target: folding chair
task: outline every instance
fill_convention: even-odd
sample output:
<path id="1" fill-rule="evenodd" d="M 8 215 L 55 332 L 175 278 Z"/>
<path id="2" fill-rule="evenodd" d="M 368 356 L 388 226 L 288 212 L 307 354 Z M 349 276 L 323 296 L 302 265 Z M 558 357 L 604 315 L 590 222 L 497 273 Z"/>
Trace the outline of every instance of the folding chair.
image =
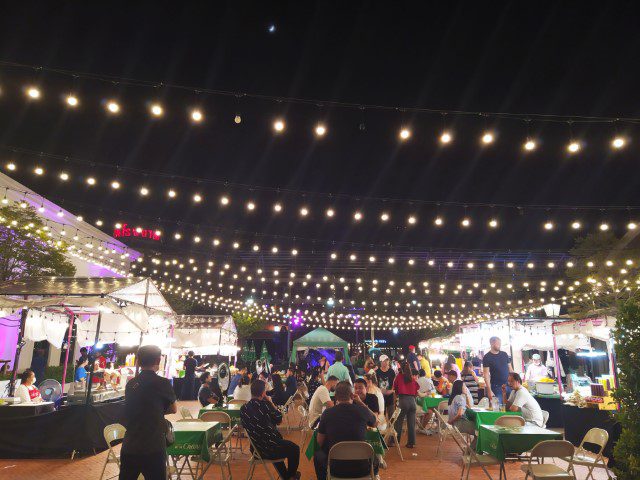
<path id="1" fill-rule="evenodd" d="M 466 479 L 468 480 L 470 473 L 472 467 L 477 466 L 481 467 L 487 477 L 491 480 L 494 480 L 485 467 L 495 465 L 500 465 L 500 478 L 501 480 L 504 468 L 502 462 L 493 456 L 485 454 L 477 454 L 459 430 L 454 426 L 451 427 L 451 436 L 462 452 L 462 470 L 460 479 L 462 480 L 466 469 Z"/>
<path id="2" fill-rule="evenodd" d="M 192 461 L 197 462 L 196 471 L 196 478 L 202 479 L 211 465 L 219 465 L 220 467 L 222 480 L 232 480 L 231 464 L 230 462 L 232 458 L 231 445 L 230 446 L 232 435 L 236 431 L 237 425 L 234 425 L 226 434 L 221 442 L 216 446 L 210 447 L 209 450 L 210 460 L 207 462 L 202 459 L 199 455 L 190 457 Z M 223 412 L 206 412 L 209 413 L 225 413 Z M 178 471 L 180 475 L 182 470 Z M 181 478 L 179 474 L 177 478 Z M 201 474 L 198 476 L 198 471 Z"/>
<path id="3" fill-rule="evenodd" d="M 452 428 L 448 421 L 448 414 L 443 413 L 448 410 L 448 401 L 443 401 L 439 403 L 438 407 L 434 412 L 436 416 L 437 421 L 438 433 L 438 444 L 436 457 L 440 457 L 441 448 L 443 444 L 447 437 L 451 436 L 452 432 Z"/>
<path id="4" fill-rule="evenodd" d="M 521 470 L 526 473 L 525 480 L 530 476 L 535 480 L 576 480 L 576 476 L 568 472 L 573 471 L 573 464 L 574 446 L 569 442 L 565 440 L 548 440 L 537 443 L 533 448 L 527 464 L 521 466 Z M 566 470 L 553 463 L 547 464 L 543 463 L 535 464 L 531 464 L 534 458 L 539 461 L 548 458 L 559 458 L 569 462 L 569 464 Z"/>
<path id="5" fill-rule="evenodd" d="M 285 458 L 277 459 L 266 459 L 262 458 L 260 454 L 248 435 L 249 441 L 251 446 L 252 454 L 249 460 L 249 468 L 246 480 L 250 480 L 252 478 L 257 464 L 262 464 L 270 480 L 277 480 L 279 477 L 279 473 L 277 473 L 275 479 L 272 473 L 268 467 L 268 464 L 274 464 L 280 462 L 284 462 L 287 460 Z"/>
<path id="6" fill-rule="evenodd" d="M 222 425 L 222 429 L 225 434 L 230 431 L 237 433 L 238 428 L 235 428 L 239 425 L 235 425 L 235 427 L 231 418 L 226 412 L 216 411 L 209 411 L 204 413 L 200 416 L 200 420 L 207 422 L 218 422 Z M 238 445 L 240 441 L 238 437 L 236 442 L 236 446 L 233 448 L 238 449 Z M 240 450 L 242 453 L 241 443 L 240 445 Z"/>
<path id="7" fill-rule="evenodd" d="M 192 419 L 194 418 L 190 410 L 186 407 L 181 407 L 180 410 L 180 414 L 182 419 Z"/>
<path id="8" fill-rule="evenodd" d="M 496 419 L 495 425 L 507 427 L 518 426 L 524 426 L 526 422 L 523 417 L 519 416 L 511 415 L 505 415 Z"/>
<path id="9" fill-rule="evenodd" d="M 366 442 L 360 441 L 344 441 L 336 444 L 330 449 L 328 457 L 327 474 L 327 480 L 331 480 L 334 478 L 337 480 L 375 480 L 374 467 L 374 451 L 371 445 Z M 331 463 L 335 460 L 340 461 L 369 460 L 369 475 L 355 478 L 332 477 L 331 470 Z"/>
<path id="10" fill-rule="evenodd" d="M 112 443 L 123 439 L 125 435 L 126 429 L 123 425 L 117 423 L 105 426 L 103 433 L 104 438 L 108 446 L 108 453 L 100 478 L 102 480 L 108 464 L 113 463 L 117 465 L 119 472 L 120 466 L 120 457 L 112 448 Z M 119 475 L 112 476 L 107 478 L 115 478 Z"/>
<path id="11" fill-rule="evenodd" d="M 571 467 L 573 474 L 577 476 L 573 465 L 579 465 L 588 467 L 588 475 L 584 478 L 587 480 L 590 478 L 594 480 L 593 471 L 596 468 L 604 468 L 609 480 L 613 478 L 610 473 L 603 456 L 603 451 L 608 441 L 609 435 L 606 430 L 598 428 L 592 428 L 586 433 L 579 446 L 574 450 L 573 461 Z M 599 447 L 598 452 L 592 453 L 584 448 L 585 443 L 593 444 Z M 562 459 L 566 461 L 570 461 L 566 458 Z"/>
<path id="12" fill-rule="evenodd" d="M 308 418 L 309 420 L 309 412 L 304 406 L 300 405 L 297 407 L 301 417 L 300 423 L 301 439 L 300 441 L 301 449 L 304 449 L 305 443 L 306 445 L 307 438 L 311 436 L 312 429 L 309 425 Z"/>
<path id="13" fill-rule="evenodd" d="M 295 394 L 288 398 L 288 399 L 284 405 L 278 407 L 278 409 L 281 413 L 283 417 L 283 421 L 286 421 L 286 432 L 288 433 L 290 430 L 290 422 L 288 418 L 289 407 L 291 406 L 294 400 L 294 398 L 297 393 L 296 391 L 296 394 Z"/>
<path id="14" fill-rule="evenodd" d="M 381 432 L 384 440 L 387 445 L 391 445 L 390 439 L 394 441 L 401 459 L 401 461 L 404 461 L 400 445 L 400 440 L 395 429 L 395 423 L 400 413 L 400 409 L 396 407 L 390 419 L 388 420 L 386 429 Z"/>

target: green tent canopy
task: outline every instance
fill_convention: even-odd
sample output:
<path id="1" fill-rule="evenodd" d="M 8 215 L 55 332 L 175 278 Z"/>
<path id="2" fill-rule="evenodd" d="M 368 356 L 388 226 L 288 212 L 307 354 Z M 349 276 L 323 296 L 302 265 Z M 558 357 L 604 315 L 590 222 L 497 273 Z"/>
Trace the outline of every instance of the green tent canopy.
<path id="1" fill-rule="evenodd" d="M 297 357 L 296 352 L 302 350 L 309 348 L 343 349 L 345 365 L 350 363 L 348 352 L 348 342 L 347 342 L 324 328 L 317 328 L 294 341 L 290 358 L 290 363 L 296 363 Z"/>

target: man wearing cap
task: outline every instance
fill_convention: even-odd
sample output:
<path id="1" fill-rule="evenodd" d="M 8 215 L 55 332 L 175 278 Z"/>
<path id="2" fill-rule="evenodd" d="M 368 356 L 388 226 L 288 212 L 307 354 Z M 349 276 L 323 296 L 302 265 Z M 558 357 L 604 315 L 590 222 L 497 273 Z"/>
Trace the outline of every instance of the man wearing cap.
<path id="1" fill-rule="evenodd" d="M 415 346 L 410 344 L 409 348 L 409 352 L 407 358 L 407 360 L 412 371 L 413 370 L 419 371 L 421 367 L 417 356 L 415 352 Z"/>
<path id="2" fill-rule="evenodd" d="M 548 377 L 548 370 L 546 366 L 541 363 L 541 357 L 538 353 L 532 354 L 532 363 L 528 365 L 525 376 L 524 380 L 527 384 L 531 385 L 543 378 Z"/>
<path id="3" fill-rule="evenodd" d="M 385 410 L 389 418 L 393 413 L 395 403 L 394 392 L 392 387 L 395 379 L 395 372 L 391 367 L 389 357 L 383 354 L 379 358 L 381 366 L 376 371 L 376 376 L 378 381 L 378 385 L 384 397 Z"/>

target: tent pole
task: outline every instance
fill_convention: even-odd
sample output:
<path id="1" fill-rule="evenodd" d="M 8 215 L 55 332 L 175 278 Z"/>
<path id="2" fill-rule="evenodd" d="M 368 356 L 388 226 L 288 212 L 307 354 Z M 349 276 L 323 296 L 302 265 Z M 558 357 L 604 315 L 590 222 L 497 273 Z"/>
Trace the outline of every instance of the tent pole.
<path id="1" fill-rule="evenodd" d="M 23 347 L 23 341 L 25 330 L 26 324 L 26 320 L 28 313 L 28 308 L 23 308 L 21 311 L 20 325 L 18 333 L 17 346 L 14 358 L 12 376 L 11 376 L 9 392 L 9 397 L 13 397 L 15 390 L 15 385 L 17 376 L 18 364 L 20 357 L 21 351 Z"/>
<path id="2" fill-rule="evenodd" d="M 556 339 L 555 328 L 556 323 L 554 322 L 552 325 L 552 333 L 554 349 L 555 362 L 556 366 L 556 377 L 558 384 L 559 395 L 563 393 L 562 387 L 562 383 L 560 367 L 560 361 L 558 353 L 557 343 Z"/>
<path id="3" fill-rule="evenodd" d="M 143 339 L 143 332 L 141 329 L 140 334 L 139 342 L 138 346 L 138 350 L 140 349 Z M 138 362 L 136 362 L 136 368 L 135 375 L 137 376 L 140 368 Z"/>
<path id="4" fill-rule="evenodd" d="M 91 362 L 90 367 L 89 374 L 87 382 L 87 390 L 85 402 L 85 405 L 89 405 L 90 398 L 92 387 L 92 383 L 95 364 L 95 352 L 93 352 L 93 358 Z M 100 310 L 98 313 L 98 317 L 97 321 L 95 338 L 94 343 L 94 347 L 98 343 L 101 323 L 101 317 L 102 313 Z"/>
<path id="5" fill-rule="evenodd" d="M 62 392 L 64 395 L 64 387 L 65 387 L 67 371 L 68 367 L 69 355 L 71 347 L 72 332 L 74 324 L 75 317 L 73 313 L 70 313 L 70 317 L 68 330 L 67 345 L 63 370 L 62 380 L 61 385 L 62 383 Z"/>

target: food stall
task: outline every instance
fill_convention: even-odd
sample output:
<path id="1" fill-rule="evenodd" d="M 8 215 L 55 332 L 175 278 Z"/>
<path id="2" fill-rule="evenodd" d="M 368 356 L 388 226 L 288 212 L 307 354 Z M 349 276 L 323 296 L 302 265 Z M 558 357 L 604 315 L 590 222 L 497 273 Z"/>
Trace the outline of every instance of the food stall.
<path id="1" fill-rule="evenodd" d="M 19 345 L 26 338 L 41 340 L 46 339 L 57 344 L 66 336 L 66 344 L 71 345 L 74 330 L 77 346 L 88 346 L 94 349 L 89 357 L 88 377 L 85 384 L 77 386 L 59 410 L 41 415 L 3 418 L 0 422 L 0 457 L 20 458 L 41 455 L 67 455 L 73 452 L 91 452 L 105 447 L 102 431 L 105 425 L 118 422 L 122 413 L 124 388 L 116 390 L 101 381 L 94 389 L 93 377 L 106 377 L 107 372 L 99 372 L 98 362 L 101 346 L 111 343 L 134 346 L 145 344 L 156 344 L 162 348 L 166 342 L 173 323 L 173 311 L 152 281 L 146 278 L 40 277 L 0 283 L 0 309 L 20 311 Z M 66 348 L 63 377 L 63 384 L 69 363 L 74 363 L 75 358 L 70 358 L 70 349 Z M 13 365 L 18 365 L 20 351 L 18 347 Z M 15 400 L 10 394 L 5 403 L 11 403 Z M 59 396 L 65 390 L 63 385 L 59 390 Z M 12 404 L 0 408 L 13 409 Z"/>

